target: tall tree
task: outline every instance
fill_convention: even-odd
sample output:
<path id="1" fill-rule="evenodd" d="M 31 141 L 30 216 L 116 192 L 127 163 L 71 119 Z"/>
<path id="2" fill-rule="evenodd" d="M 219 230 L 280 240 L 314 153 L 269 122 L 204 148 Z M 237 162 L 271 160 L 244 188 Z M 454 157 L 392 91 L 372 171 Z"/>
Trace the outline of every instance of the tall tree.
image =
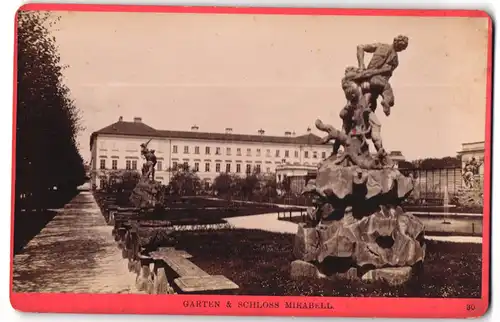
<path id="1" fill-rule="evenodd" d="M 16 198 L 23 194 L 31 195 L 38 201 L 43 201 L 49 190 L 55 187 L 60 190 L 74 189 L 78 185 L 84 182 L 85 172 L 83 162 L 78 150 L 76 135 L 81 129 L 79 112 L 70 96 L 69 88 L 64 84 L 62 71 L 67 67 L 61 65 L 55 38 L 51 34 L 50 30 L 59 19 L 54 13 L 33 11 L 19 11 L 17 17 L 17 45 L 18 50 L 17 65 L 17 108 L 16 141 Z"/>

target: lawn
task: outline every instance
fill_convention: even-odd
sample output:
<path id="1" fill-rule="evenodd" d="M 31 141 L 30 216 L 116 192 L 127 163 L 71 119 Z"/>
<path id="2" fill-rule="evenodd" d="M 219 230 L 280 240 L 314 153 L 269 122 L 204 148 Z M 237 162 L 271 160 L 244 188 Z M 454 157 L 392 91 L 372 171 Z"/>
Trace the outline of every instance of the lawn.
<path id="1" fill-rule="evenodd" d="M 185 250 L 193 256 L 192 261 L 211 274 L 223 274 L 240 286 L 239 295 L 311 296 L 341 296 L 386 297 L 424 297 L 447 298 L 479 298 L 481 291 L 481 244 L 463 244 L 429 241 L 423 276 L 419 280 L 400 287 L 393 287 L 377 284 L 365 284 L 361 282 L 340 280 L 321 280 L 305 279 L 296 281 L 290 278 L 290 264 L 293 259 L 292 252 L 294 236 L 290 234 L 271 233 L 259 230 L 226 229 L 218 231 L 176 232 L 177 248 Z"/>

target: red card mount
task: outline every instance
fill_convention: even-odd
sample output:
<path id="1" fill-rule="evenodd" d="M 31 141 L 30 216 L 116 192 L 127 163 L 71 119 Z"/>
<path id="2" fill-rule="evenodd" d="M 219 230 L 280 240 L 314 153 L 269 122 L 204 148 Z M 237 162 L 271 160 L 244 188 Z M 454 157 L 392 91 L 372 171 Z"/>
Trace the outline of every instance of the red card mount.
<path id="1" fill-rule="evenodd" d="M 35 161 L 26 162 L 26 137 L 38 138 L 42 135 L 22 133 L 28 127 L 27 107 L 43 103 L 28 100 L 24 86 L 27 71 L 19 57 L 35 57 L 19 50 L 28 48 L 16 18 L 13 127 L 11 301 L 14 309 L 27 312 L 212 315 L 404 317 L 446 318 L 482 316 L 489 306 L 490 229 L 492 21 L 486 12 L 470 10 L 406 10 L 309 8 L 270 8 L 55 4 L 26 4 L 18 12 L 161 13 L 175 15 L 282 17 L 306 16 L 328 16 L 333 18 L 393 17 L 448 19 L 466 18 L 484 20 L 487 50 L 476 43 L 478 52 L 485 49 L 485 65 L 476 67 L 485 77 L 486 104 L 484 142 L 482 148 L 464 148 L 454 165 L 437 169 L 399 160 L 397 154 L 383 150 L 396 141 L 381 142 L 379 127 L 393 117 L 389 77 L 409 71 L 398 68 L 398 52 L 412 46 L 412 35 L 396 37 L 393 44 L 358 45 L 358 66 L 346 69 L 339 96 L 344 106 L 341 131 L 317 119 L 315 129 L 328 134 L 322 139 L 308 130 L 306 134 L 267 135 L 261 128 L 258 135 L 234 134 L 232 128 L 226 128 L 225 133 L 199 132 L 196 125 L 190 131 L 160 130 L 137 117 L 131 122 L 120 120 L 91 134 L 91 152 L 88 176 L 91 187 L 77 192 L 62 206 L 56 208 L 39 230 L 28 238 L 20 236 L 24 224 L 34 228 L 33 210 L 42 218 L 49 208 L 28 209 L 26 200 L 37 194 L 22 188 L 30 181 L 24 178 Z M 469 199 L 481 189 L 481 211 L 459 211 L 461 200 Z M 189 195 L 172 181 L 180 177 L 194 180 L 197 191 Z M 68 292 L 64 285 L 81 285 L 101 281 L 103 287 L 92 292 L 88 286 Z M 109 279 L 134 286 L 125 290 L 106 289 Z M 103 272 L 104 261 L 108 268 L 128 263 L 128 272 Z M 127 180 L 135 180 L 125 201 L 119 197 Z M 245 185 L 250 177 L 262 182 L 245 195 Z M 129 114 L 124 91 L 117 110 Z M 374 115 L 379 104 L 388 118 L 380 122 Z M 315 118 L 307 108 L 301 118 L 309 125 Z M 365 66 L 361 58 L 366 52 L 378 57 Z M 481 239 L 479 243 L 453 242 L 457 237 Z M 457 281 L 452 283 L 436 274 L 437 267 Z M 217 60 L 218 51 L 206 44 L 203 50 Z M 315 49 L 319 60 L 323 49 L 303 44 L 307 51 Z M 461 283 L 470 283 L 472 291 L 457 291 Z M 243 109 L 233 115 L 253 122 Z M 425 60 L 412 51 L 404 60 Z M 183 108 L 168 117 L 181 121 Z M 43 182 L 41 171 L 33 170 L 35 181 Z M 412 85 L 395 85 L 396 95 Z M 250 200 L 256 190 L 266 192 L 257 200 Z M 310 70 L 313 76 L 304 73 L 293 78 L 321 77 Z M 251 224 L 243 219 L 250 211 L 255 219 Z M 188 88 L 195 85 L 196 73 L 195 67 Z M 243 89 L 224 85 L 236 95 Z M 395 106 L 407 104 L 403 93 Z M 243 94 L 227 104 L 245 101 Z M 227 179 L 227 189 L 214 187 Z M 474 257 L 466 263 L 459 262 L 466 255 Z M 118 247 L 123 258 L 112 257 Z M 248 67 L 242 77 L 253 77 Z M 229 75 L 221 66 L 216 74 Z M 59 265 L 51 265 L 51 258 L 58 258 Z M 338 46 L 329 55 L 338 54 L 342 47 Z M 171 19 L 168 28 L 182 20 Z M 164 58 L 170 69 L 177 65 Z M 330 100 L 319 102 L 331 109 Z M 112 65 L 123 62 L 118 55 Z M 233 28 L 242 28 L 235 18 Z M 415 120 L 406 119 L 409 129 Z M 442 204 L 429 205 L 434 198 Z M 290 108 L 290 122 L 296 116 Z M 290 190 L 299 189 L 292 199 Z M 467 20 L 459 28 L 468 29 Z M 470 57 L 480 57 L 471 49 Z M 179 76 L 173 87 L 183 82 Z M 434 73 L 452 73 L 446 69 Z"/>

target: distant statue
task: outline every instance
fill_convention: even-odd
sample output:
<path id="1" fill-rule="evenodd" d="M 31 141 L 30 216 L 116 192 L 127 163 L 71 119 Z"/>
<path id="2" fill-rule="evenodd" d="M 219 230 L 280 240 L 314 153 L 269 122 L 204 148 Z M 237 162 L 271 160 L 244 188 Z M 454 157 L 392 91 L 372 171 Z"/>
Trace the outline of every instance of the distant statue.
<path id="1" fill-rule="evenodd" d="M 465 187 L 470 189 L 475 187 L 475 181 L 474 177 L 479 175 L 479 170 L 483 162 L 482 160 L 478 161 L 477 161 L 475 157 L 473 157 L 468 161 L 466 162 L 462 172 Z"/>
<path id="2" fill-rule="evenodd" d="M 141 144 L 141 155 L 145 158 L 146 162 L 143 166 L 142 171 L 142 179 L 146 179 L 147 180 L 151 175 L 151 180 L 154 180 L 154 169 L 156 165 L 157 161 L 156 155 L 155 154 L 155 150 L 146 148 L 152 139 L 151 139 L 145 143 Z"/>
<path id="3" fill-rule="evenodd" d="M 354 78 L 356 82 L 360 83 L 367 101 L 372 111 L 375 111 L 377 104 L 377 97 L 382 96 L 382 104 L 384 113 L 389 116 L 395 100 L 393 91 L 389 81 L 399 64 L 398 57 L 398 52 L 404 51 L 407 48 L 409 40 L 407 36 L 400 35 L 395 37 L 392 44 L 375 43 L 371 44 L 358 45 L 357 50 L 357 56 L 359 72 Z M 365 69 L 364 56 L 365 52 L 374 54 L 373 55 L 367 67 Z"/>

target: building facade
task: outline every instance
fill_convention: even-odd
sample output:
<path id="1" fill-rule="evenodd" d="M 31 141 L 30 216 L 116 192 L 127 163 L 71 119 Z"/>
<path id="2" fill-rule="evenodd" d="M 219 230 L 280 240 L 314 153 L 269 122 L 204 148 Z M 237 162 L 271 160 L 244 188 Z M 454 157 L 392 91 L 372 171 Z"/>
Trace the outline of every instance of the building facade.
<path id="1" fill-rule="evenodd" d="M 231 128 L 226 128 L 223 133 L 216 133 L 200 132 L 198 126 L 193 126 L 190 131 L 177 131 L 157 130 L 142 122 L 141 118 L 137 117 L 131 122 L 124 121 L 121 116 L 118 121 L 92 134 L 90 139 L 92 184 L 99 187 L 107 172 L 120 169 L 140 170 L 145 161 L 140 155 L 140 144 L 144 143 L 151 139 L 147 147 L 156 151 L 157 161 L 155 179 L 165 184 L 169 182 L 174 169 L 177 165 L 186 164 L 192 169 L 196 170 L 200 178 L 207 183 L 211 183 L 221 172 L 233 173 L 244 176 L 249 173 L 275 173 L 278 165 L 284 164 L 317 166 L 319 162 L 330 154 L 332 149 L 330 145 L 321 145 L 321 138 L 311 133 L 309 128 L 306 134 L 297 136 L 290 132 L 285 132 L 283 136 L 272 136 L 266 135 L 264 130 L 259 130 L 256 135 L 233 134 Z"/>

